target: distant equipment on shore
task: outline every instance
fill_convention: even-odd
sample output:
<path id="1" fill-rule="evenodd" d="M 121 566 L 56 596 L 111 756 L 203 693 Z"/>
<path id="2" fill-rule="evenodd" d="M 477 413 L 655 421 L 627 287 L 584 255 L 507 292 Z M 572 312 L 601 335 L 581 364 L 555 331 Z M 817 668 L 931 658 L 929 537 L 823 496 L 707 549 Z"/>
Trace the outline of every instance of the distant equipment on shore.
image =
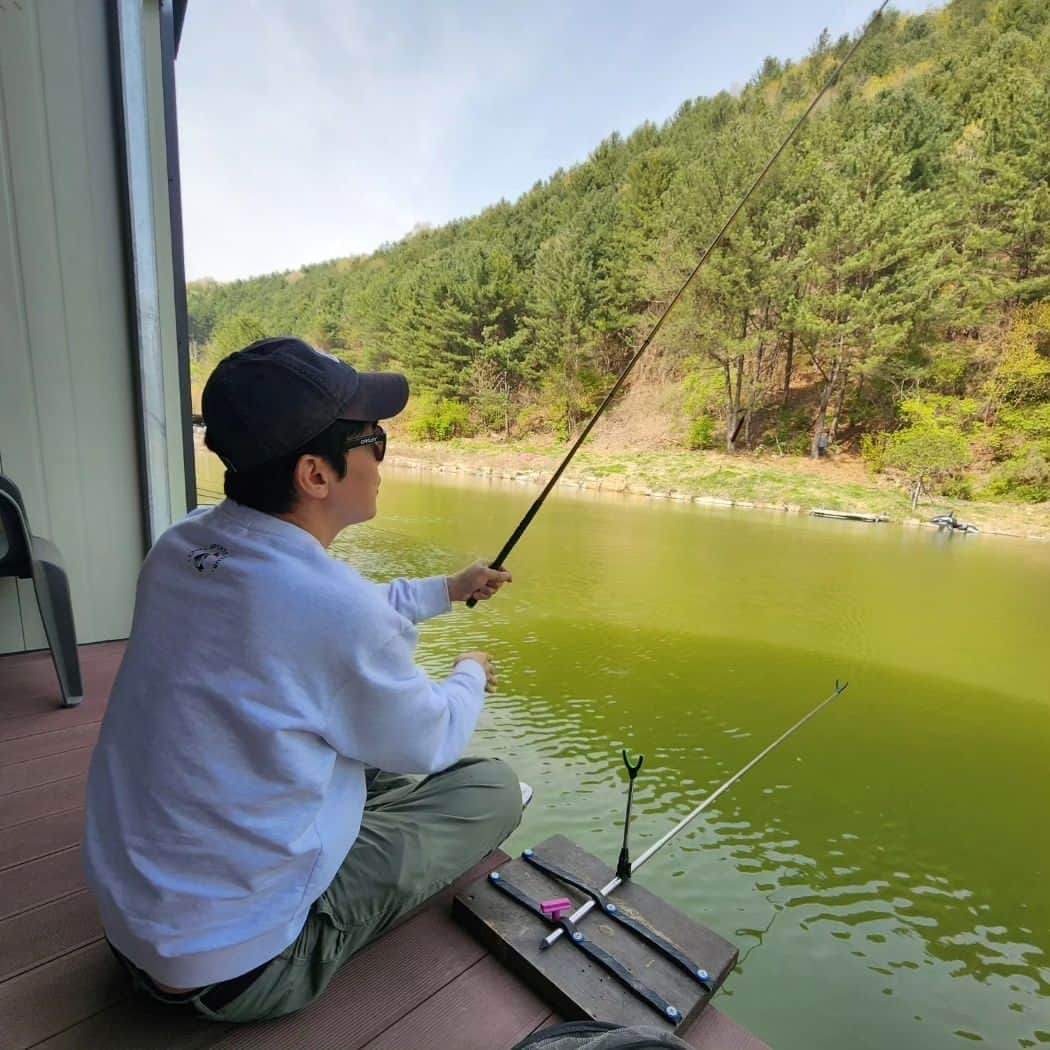
<path id="1" fill-rule="evenodd" d="M 856 512 L 849 512 L 819 508 L 814 508 L 809 511 L 812 516 L 874 523 L 888 522 L 889 518 L 885 515 L 879 514 L 871 514 Z"/>
<path id="2" fill-rule="evenodd" d="M 951 532 L 974 533 L 980 532 L 978 527 L 972 524 L 959 521 L 956 517 L 954 511 L 951 511 L 946 514 L 940 515 L 930 519 L 931 523 L 937 525 L 939 532 L 947 530 Z"/>

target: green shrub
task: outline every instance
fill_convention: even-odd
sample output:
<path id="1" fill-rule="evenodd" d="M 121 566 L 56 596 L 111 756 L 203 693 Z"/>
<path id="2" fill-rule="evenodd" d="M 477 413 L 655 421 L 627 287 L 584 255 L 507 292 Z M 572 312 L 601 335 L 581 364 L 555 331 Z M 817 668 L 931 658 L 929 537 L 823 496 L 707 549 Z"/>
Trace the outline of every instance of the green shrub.
<path id="1" fill-rule="evenodd" d="M 931 381 L 936 391 L 946 394 L 959 395 L 964 392 L 970 363 L 970 359 L 964 348 L 952 343 L 931 347 L 929 368 Z"/>
<path id="2" fill-rule="evenodd" d="M 549 429 L 550 425 L 546 408 L 540 402 L 526 405 L 519 410 L 513 422 L 515 432 L 519 435 L 539 433 Z"/>
<path id="3" fill-rule="evenodd" d="M 720 405 L 724 396 L 723 380 L 710 366 L 707 361 L 694 359 L 688 363 L 696 369 L 685 377 L 684 383 L 685 397 L 684 407 L 688 418 L 698 420 L 708 415 Z"/>
<path id="4" fill-rule="evenodd" d="M 811 442 L 810 426 L 811 421 L 807 413 L 799 409 L 785 409 L 779 411 L 775 426 L 768 431 L 763 440 L 764 445 L 782 454 L 805 456 L 809 454 Z"/>
<path id="5" fill-rule="evenodd" d="M 965 437 L 958 431 L 921 416 L 914 417 L 911 425 L 891 435 L 887 444 L 885 461 L 887 465 L 902 470 L 912 486 L 911 506 L 915 509 L 922 492 L 930 485 L 944 484 L 951 478 L 959 475 L 971 463 L 972 453 Z"/>
<path id="6" fill-rule="evenodd" d="M 1000 414 L 1000 420 L 1010 431 L 1017 432 L 1035 438 L 1045 438 L 1050 437 L 1050 401 L 1033 405 L 1004 410 Z"/>
<path id="7" fill-rule="evenodd" d="M 1050 500 L 1050 461 L 1042 450 L 1035 448 L 1030 448 L 1016 458 L 1004 464 L 995 475 L 988 489 L 994 496 L 1004 496 L 1029 502 L 1041 502 Z"/>
<path id="8" fill-rule="evenodd" d="M 472 399 L 472 406 L 482 428 L 488 431 L 508 431 L 512 414 L 509 398 L 503 395 L 493 395 L 489 396 L 477 396 Z"/>
<path id="9" fill-rule="evenodd" d="M 1050 338 L 1050 304 L 1042 304 L 1016 316 L 1005 341 L 1005 351 L 989 381 L 988 392 L 997 403 L 1016 406 L 1036 404 L 1050 399 L 1050 362 L 1042 348 Z"/>
<path id="10" fill-rule="evenodd" d="M 549 425 L 554 431 L 560 441 L 566 441 L 586 423 L 601 402 L 608 387 L 608 377 L 602 375 L 590 366 L 580 365 L 571 370 L 563 370 L 547 375 L 542 382 L 540 393 L 540 402 L 544 407 Z"/>
<path id="11" fill-rule="evenodd" d="M 448 399 L 442 399 L 425 404 L 421 411 L 409 425 L 410 432 L 415 440 L 447 441 L 457 437 L 468 436 L 471 430 L 468 408 L 463 403 Z"/>
<path id="12" fill-rule="evenodd" d="M 702 416 L 692 422 L 689 432 L 687 442 L 689 449 L 694 450 L 700 450 L 713 448 L 715 444 L 716 421 L 708 416 Z"/>
<path id="13" fill-rule="evenodd" d="M 866 466 L 872 474 L 881 473 L 885 467 L 890 435 L 884 433 L 862 434 L 860 449 L 861 457 Z"/>
<path id="14" fill-rule="evenodd" d="M 970 480 L 964 477 L 949 478 L 941 487 L 941 493 L 945 496 L 951 499 L 968 501 L 973 499 L 973 490 Z"/>

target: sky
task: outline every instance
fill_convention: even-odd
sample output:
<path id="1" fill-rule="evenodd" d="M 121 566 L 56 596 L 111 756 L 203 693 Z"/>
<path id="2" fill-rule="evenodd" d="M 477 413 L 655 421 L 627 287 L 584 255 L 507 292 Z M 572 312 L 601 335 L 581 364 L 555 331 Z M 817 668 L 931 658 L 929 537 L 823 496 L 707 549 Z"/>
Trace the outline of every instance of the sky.
<path id="1" fill-rule="evenodd" d="M 230 280 L 372 251 L 423 224 L 437 226 L 505 199 L 513 201 L 540 180 L 585 159 L 613 131 L 626 135 L 646 120 L 662 123 L 686 100 L 744 86 L 766 57 L 803 58 L 825 26 L 835 36 L 860 29 L 876 5 L 875 0 L 709 0 L 530 0 L 190 0 L 176 66 L 186 276 Z M 938 6 L 934 0 L 895 0 L 896 9 L 911 13 Z"/>

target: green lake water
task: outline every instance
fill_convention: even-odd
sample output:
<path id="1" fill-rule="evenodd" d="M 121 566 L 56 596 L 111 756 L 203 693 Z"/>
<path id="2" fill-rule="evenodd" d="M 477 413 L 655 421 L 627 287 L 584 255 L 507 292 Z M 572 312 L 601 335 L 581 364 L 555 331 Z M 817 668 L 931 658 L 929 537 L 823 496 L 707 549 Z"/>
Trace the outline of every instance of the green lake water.
<path id="1" fill-rule="evenodd" d="M 500 678 L 470 750 L 505 757 L 537 791 L 524 823 L 505 848 L 513 852 L 559 831 L 614 865 L 620 842 L 626 779 L 619 748 L 647 756 L 636 790 L 631 844 L 635 855 L 831 691 L 837 677 L 851 683 L 844 694 L 748 775 L 638 873 L 640 882 L 740 946 L 741 962 L 717 998 L 718 1006 L 778 1050 L 954 1050 L 977 1043 L 999 1050 L 1050 1045 L 1050 545 L 746 511 L 730 511 L 582 493 L 553 496 L 510 559 L 516 582 L 486 605 L 423 626 L 419 659 L 434 675 L 444 675 L 457 654 L 480 647 L 493 653 Z M 442 573 L 496 552 L 535 496 L 532 489 L 385 469 L 377 520 L 343 533 L 332 551 L 374 578 Z M 202 490 L 220 487 L 213 465 L 201 462 Z"/>

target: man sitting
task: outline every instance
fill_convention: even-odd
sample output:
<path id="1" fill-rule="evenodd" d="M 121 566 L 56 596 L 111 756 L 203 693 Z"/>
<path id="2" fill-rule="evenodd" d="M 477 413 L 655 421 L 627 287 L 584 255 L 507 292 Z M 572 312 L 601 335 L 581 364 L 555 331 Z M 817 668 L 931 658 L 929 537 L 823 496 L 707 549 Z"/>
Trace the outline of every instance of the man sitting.
<path id="1" fill-rule="evenodd" d="M 195 510 L 158 539 L 140 573 L 133 626 L 91 765 L 84 846 L 86 870 L 110 944 L 140 991 L 214 1019 L 241 1021 L 278 1016 L 307 1006 L 350 955 L 495 848 L 520 822 L 523 793 L 512 770 L 500 760 L 462 758 L 494 679 L 491 659 L 483 652 L 465 653 L 443 681 L 433 681 L 413 662 L 419 622 L 449 610 L 451 600 L 489 599 L 511 576 L 478 563 L 452 576 L 376 585 L 326 552 L 342 528 L 374 517 L 386 436 L 377 421 L 397 415 L 409 399 L 406 378 L 394 373 L 363 373 L 294 339 L 262 340 L 220 362 L 203 392 L 206 443 L 227 465 L 224 503 Z"/>

